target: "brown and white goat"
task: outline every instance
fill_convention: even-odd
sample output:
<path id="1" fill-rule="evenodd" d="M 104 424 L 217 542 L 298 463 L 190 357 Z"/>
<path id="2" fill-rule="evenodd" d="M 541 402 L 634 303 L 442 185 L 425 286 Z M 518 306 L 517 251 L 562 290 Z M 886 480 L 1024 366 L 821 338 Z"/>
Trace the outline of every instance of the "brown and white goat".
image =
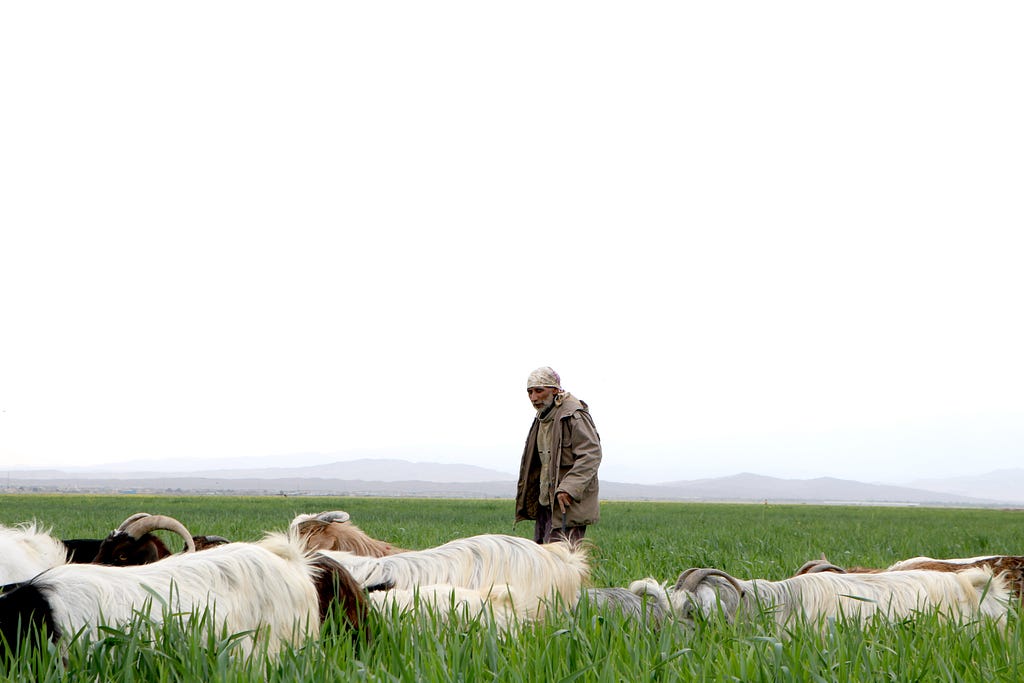
<path id="1" fill-rule="evenodd" d="M 349 514 L 343 511 L 328 511 L 315 514 L 302 514 L 295 517 L 290 524 L 289 532 L 304 540 L 308 550 L 322 550 L 345 551 L 362 556 L 379 558 L 409 551 L 404 548 L 397 547 L 385 541 L 372 538 L 351 522 Z"/>
<path id="2" fill-rule="evenodd" d="M 925 570 L 945 572 L 958 572 L 972 568 L 985 568 L 1005 580 L 1012 594 L 1020 601 L 1024 596 L 1024 556 L 997 555 L 950 559 L 936 559 L 928 557 L 917 557 L 897 562 L 884 569 L 857 567 L 844 568 L 830 563 L 823 554 L 821 559 L 808 561 L 797 571 L 797 576 L 825 572 L 855 574 L 878 573 L 911 570 Z"/>

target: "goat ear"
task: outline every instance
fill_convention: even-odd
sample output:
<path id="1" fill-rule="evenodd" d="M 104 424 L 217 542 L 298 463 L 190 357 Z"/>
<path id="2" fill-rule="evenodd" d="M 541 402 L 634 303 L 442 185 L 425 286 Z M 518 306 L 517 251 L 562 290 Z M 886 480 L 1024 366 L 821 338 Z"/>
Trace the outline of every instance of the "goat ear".
<path id="1" fill-rule="evenodd" d="M 323 554 L 313 560 L 313 565 L 319 569 L 318 575 L 314 580 L 318 595 L 321 624 L 326 619 L 332 607 L 344 610 L 345 617 L 350 626 L 355 630 L 361 629 L 364 618 L 368 610 L 366 597 L 359 585 L 344 566 Z"/>

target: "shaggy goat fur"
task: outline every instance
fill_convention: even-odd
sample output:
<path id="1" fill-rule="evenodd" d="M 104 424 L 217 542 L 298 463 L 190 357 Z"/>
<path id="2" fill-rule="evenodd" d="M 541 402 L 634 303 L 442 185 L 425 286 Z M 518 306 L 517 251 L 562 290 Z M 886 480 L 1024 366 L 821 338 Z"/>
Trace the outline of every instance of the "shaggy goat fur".
<path id="1" fill-rule="evenodd" d="M 585 599 L 592 609 L 610 610 L 619 612 L 628 617 L 639 621 L 644 624 L 654 627 L 660 626 L 670 612 L 668 606 L 667 601 L 645 591 L 634 591 L 628 588 L 615 587 L 585 588 L 581 595 L 581 602 Z"/>
<path id="2" fill-rule="evenodd" d="M 677 618 L 691 624 L 695 614 L 708 615 L 720 611 L 730 620 L 743 610 L 769 610 L 778 624 L 784 625 L 793 619 L 804 619 L 813 623 L 829 618 L 852 617 L 865 622 L 876 614 L 892 618 L 910 617 L 926 611 L 933 611 L 947 618 L 987 616 L 1003 621 L 1007 614 L 1010 591 L 1005 581 L 986 569 L 974 568 L 955 573 L 912 570 L 872 574 L 809 573 L 780 581 L 754 580 L 742 581 L 715 570 L 697 581 L 687 581 L 685 572 L 673 587 L 665 589 L 649 578 L 630 586 L 634 592 L 644 591 L 665 601 Z"/>
<path id="3" fill-rule="evenodd" d="M 62 542 L 50 535 L 49 530 L 43 530 L 35 521 L 12 527 L 0 526 L 0 585 L 4 585 L 28 580 L 47 569 L 65 564 L 67 551 Z"/>
<path id="4" fill-rule="evenodd" d="M 1024 599 L 1024 556 L 995 555 L 950 559 L 936 559 L 928 557 L 917 557 L 897 562 L 884 569 L 876 569 L 860 567 L 844 568 L 831 564 L 823 554 L 821 559 L 808 561 L 798 570 L 797 575 L 809 573 L 828 572 L 857 574 L 886 572 L 908 570 L 925 570 L 945 572 L 957 572 L 970 568 L 989 568 L 994 575 L 1002 577 L 1007 583 L 1013 595 L 1019 600 Z"/>
<path id="5" fill-rule="evenodd" d="M 351 522 L 330 522 L 313 518 L 292 525 L 290 533 L 294 533 L 305 539 L 305 546 L 311 550 L 323 550 L 346 551 L 359 555 L 371 557 L 382 557 L 407 552 L 408 550 L 371 537 Z"/>
<path id="6" fill-rule="evenodd" d="M 995 556 L 982 556 L 970 558 L 944 559 L 936 559 L 925 557 L 919 557 L 901 561 L 890 566 L 886 571 L 893 571 L 915 569 L 950 572 L 958 572 L 968 568 L 987 568 L 1007 582 L 1012 593 L 1017 600 L 1024 598 L 1024 556 L 1018 556 L 997 555 Z"/>
<path id="7" fill-rule="evenodd" d="M 360 556 L 350 552 L 322 550 L 318 551 L 337 561 L 350 572 L 358 584 L 364 587 L 385 587 L 391 589 L 412 589 L 417 587 L 440 584 L 485 591 L 507 586 L 515 597 L 517 611 L 526 618 L 532 618 L 542 613 L 544 601 L 558 599 L 569 605 L 575 604 L 582 586 L 589 575 L 586 550 L 582 547 L 560 542 L 541 545 L 523 537 L 500 535 L 480 535 L 451 541 L 438 547 L 378 558 Z"/>
<path id="8" fill-rule="evenodd" d="M 158 624 L 169 613 L 188 617 L 208 609 L 214 625 L 231 633 L 252 632 L 251 636 L 242 640 L 242 652 L 251 652 L 256 635 L 265 640 L 269 654 L 276 654 L 283 645 L 296 645 L 319 634 L 325 599 L 344 600 L 350 608 L 366 601 L 361 591 L 347 576 L 343 569 L 306 550 L 283 534 L 269 534 L 259 543 L 229 543 L 198 553 L 177 554 L 155 563 L 129 567 L 77 564 L 63 565 L 44 572 L 24 586 L 0 596 L 0 625 L 9 642 L 18 631 L 18 614 L 7 609 L 7 599 L 14 600 L 25 587 L 46 602 L 33 609 L 45 611 L 57 629 L 53 636 L 72 635 L 84 630 L 95 638 L 101 626 L 129 623 L 137 612 L 144 612 Z"/>

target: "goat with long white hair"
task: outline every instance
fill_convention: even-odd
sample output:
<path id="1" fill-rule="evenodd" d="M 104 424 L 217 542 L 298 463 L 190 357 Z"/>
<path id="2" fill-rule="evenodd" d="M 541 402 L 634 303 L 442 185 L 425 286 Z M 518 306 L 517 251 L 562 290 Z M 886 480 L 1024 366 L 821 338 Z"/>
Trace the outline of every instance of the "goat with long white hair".
<path id="1" fill-rule="evenodd" d="M 664 591 L 652 594 L 644 590 L 635 591 L 630 588 L 614 587 L 593 587 L 584 589 L 581 594 L 580 604 L 586 603 L 592 610 L 617 612 L 624 616 L 654 628 L 660 627 L 670 614 Z"/>
<path id="2" fill-rule="evenodd" d="M 931 611 L 947 618 L 975 618 L 983 616 L 1003 621 L 1007 614 L 1011 592 L 1005 580 L 985 568 L 974 568 L 954 573 L 914 570 L 870 574 L 810 573 L 778 581 L 737 579 L 718 569 L 700 568 L 684 571 L 673 587 L 664 588 L 651 579 L 634 582 L 630 587 L 633 592 L 658 598 L 680 620 L 690 624 L 698 613 L 705 616 L 720 612 L 730 620 L 742 613 L 757 610 L 770 611 L 776 622 L 783 626 L 795 618 L 811 622 L 844 616 L 865 622 L 877 614 L 890 618 L 909 617 Z"/>
<path id="3" fill-rule="evenodd" d="M 588 558 L 584 547 L 561 542 L 539 545 L 531 540 L 515 536 L 488 534 L 454 540 L 437 547 L 377 558 L 356 555 L 352 552 L 324 550 L 317 551 L 336 561 L 347 569 L 358 584 L 368 589 L 411 590 L 419 587 L 442 585 L 479 591 L 485 595 L 508 589 L 514 599 L 516 613 L 520 619 L 538 618 L 549 601 L 559 600 L 567 606 L 575 605 L 584 582 L 589 576 Z"/>
<path id="4" fill-rule="evenodd" d="M 251 652 L 256 639 L 266 643 L 268 653 L 275 654 L 285 645 L 298 645 L 306 638 L 317 635 L 323 618 L 331 604 L 344 603 L 349 624 L 359 627 L 366 597 L 343 568 L 321 555 L 306 552 L 300 543 L 282 534 L 269 534 L 259 543 L 229 543 L 201 552 L 174 555 L 155 563 L 128 567 L 81 564 L 59 565 L 0 595 L 0 635 L 13 648 L 44 624 L 53 640 L 83 632 L 96 637 L 101 626 L 128 624 L 140 611 L 159 624 L 167 614 L 182 614 L 185 619 L 208 610 L 214 626 L 232 633 L 250 633 L 241 643 L 242 652 Z"/>

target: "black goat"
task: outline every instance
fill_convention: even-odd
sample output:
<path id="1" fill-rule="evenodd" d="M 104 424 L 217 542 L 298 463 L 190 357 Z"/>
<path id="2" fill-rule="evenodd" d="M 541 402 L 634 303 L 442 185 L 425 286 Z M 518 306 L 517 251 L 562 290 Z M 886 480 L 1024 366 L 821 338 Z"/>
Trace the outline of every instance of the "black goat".
<path id="1" fill-rule="evenodd" d="M 161 515 L 151 515 L 147 513 L 137 513 L 127 519 L 106 538 L 102 540 L 91 563 L 121 566 L 148 564 L 173 554 L 163 541 L 151 532 L 158 530 L 174 531 L 185 539 L 186 551 L 193 552 L 196 548 L 194 540 L 182 523 L 173 518 Z"/>

